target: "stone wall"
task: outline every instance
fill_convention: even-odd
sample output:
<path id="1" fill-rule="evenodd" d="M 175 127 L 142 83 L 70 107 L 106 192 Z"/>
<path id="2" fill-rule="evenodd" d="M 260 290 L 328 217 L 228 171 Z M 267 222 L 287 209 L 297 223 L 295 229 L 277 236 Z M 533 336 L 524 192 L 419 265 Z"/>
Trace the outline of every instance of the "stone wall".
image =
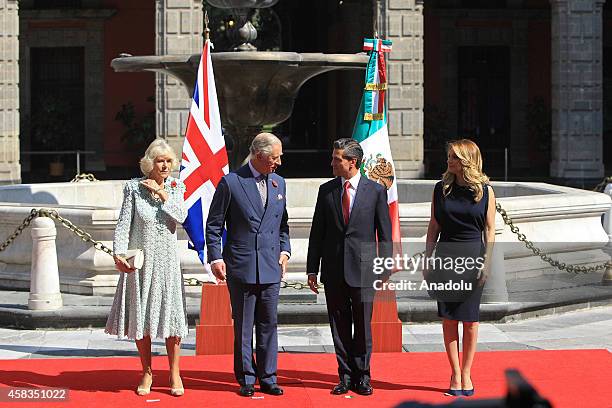
<path id="1" fill-rule="evenodd" d="M 201 53 L 203 42 L 203 13 L 201 0 L 156 0 L 156 55 L 183 54 Z M 162 74 L 156 74 L 156 128 L 157 136 L 166 139 L 178 153 L 182 151 L 183 138 L 192 96 L 187 94 L 185 88 L 180 81 L 168 75 Z"/>
<path id="2" fill-rule="evenodd" d="M 19 31 L 18 0 L 0 0 L 0 184 L 20 183 L 21 179 L 21 171 L 19 161 L 19 43 L 18 37 Z"/>
<path id="3" fill-rule="evenodd" d="M 386 0 L 381 11 L 382 18 L 379 24 L 379 31 L 382 37 L 393 41 L 392 50 L 387 58 L 389 87 L 388 98 L 388 115 L 389 133 L 397 177 L 401 179 L 420 178 L 424 175 L 423 160 L 423 118 L 424 96 L 423 53 L 424 32 L 423 25 L 424 0 Z"/>
<path id="4" fill-rule="evenodd" d="M 599 179 L 604 175 L 602 157 L 603 117 L 602 103 L 603 99 L 602 82 L 602 8 L 604 0 L 551 0 L 552 12 L 551 36 L 552 43 L 552 149 L 551 176 L 565 180 Z"/>

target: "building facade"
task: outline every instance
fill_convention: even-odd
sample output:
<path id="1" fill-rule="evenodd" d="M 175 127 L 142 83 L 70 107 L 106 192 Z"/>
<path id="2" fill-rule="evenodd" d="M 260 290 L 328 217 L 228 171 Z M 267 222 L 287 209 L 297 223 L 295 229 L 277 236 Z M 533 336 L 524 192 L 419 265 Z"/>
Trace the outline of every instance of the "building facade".
<path id="1" fill-rule="evenodd" d="M 610 144 L 612 95 L 612 19 L 603 0 L 381 0 L 310 1 L 280 0 L 274 7 L 257 11 L 251 17 L 260 34 L 254 44 L 261 50 L 339 53 L 360 53 L 363 37 L 372 37 L 374 30 L 394 43 L 388 58 L 389 88 L 388 96 L 389 130 L 398 178 L 438 177 L 444 169 L 444 141 L 464 136 L 476 140 L 485 154 L 485 170 L 494 177 L 549 178 L 563 182 L 600 179 L 611 166 Z M 201 0 L 0 0 L 0 184 L 70 179 L 75 172 L 77 149 L 81 171 L 93 172 L 101 178 L 125 178 L 137 175 L 137 160 L 148 137 L 165 137 L 180 152 L 190 99 L 184 85 L 170 76 L 148 73 L 114 73 L 109 62 L 123 53 L 134 55 L 198 54 L 202 46 L 203 16 Z M 302 87 L 291 118 L 273 130 L 283 138 L 287 158 L 281 172 L 290 177 L 329 176 L 329 141 L 350 135 L 362 92 L 363 73 L 343 71 L 317 76 Z M 234 22 L 231 10 L 223 13 L 210 7 L 212 36 L 217 52 L 232 48 L 224 30 Z M 62 160 L 66 168 L 65 176 L 49 176 L 48 162 Z"/>

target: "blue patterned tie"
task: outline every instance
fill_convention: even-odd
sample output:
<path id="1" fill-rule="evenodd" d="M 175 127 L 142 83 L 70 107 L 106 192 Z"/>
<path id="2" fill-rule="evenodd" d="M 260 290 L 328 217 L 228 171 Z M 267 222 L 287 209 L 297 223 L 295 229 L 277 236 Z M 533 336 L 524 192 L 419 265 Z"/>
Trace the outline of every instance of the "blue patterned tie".
<path id="1" fill-rule="evenodd" d="M 261 174 L 257 177 L 256 178 L 257 186 L 260 196 L 262 202 L 262 206 L 265 208 L 266 207 L 267 197 L 267 176 L 263 174 Z"/>

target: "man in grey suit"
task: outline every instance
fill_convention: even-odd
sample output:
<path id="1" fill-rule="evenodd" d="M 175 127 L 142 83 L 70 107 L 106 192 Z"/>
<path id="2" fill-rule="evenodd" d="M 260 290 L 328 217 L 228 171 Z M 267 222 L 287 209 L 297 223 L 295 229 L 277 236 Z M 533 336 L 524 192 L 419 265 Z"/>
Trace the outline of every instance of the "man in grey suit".
<path id="1" fill-rule="evenodd" d="M 285 275 L 287 262 L 290 256 L 289 228 L 286 207 L 286 188 L 284 179 L 273 173 L 281 163 L 282 143 L 277 137 L 269 133 L 261 133 L 255 137 L 251 145 L 249 163 L 223 177 L 217 187 L 210 208 L 206 228 L 206 243 L 212 271 L 219 281 L 227 280 L 234 323 L 234 374 L 240 386 L 239 394 L 248 398 L 255 393 L 254 383 L 259 379 L 261 391 L 273 395 L 282 395 L 283 391 L 277 384 L 277 309 L 281 277 Z M 253 355 L 253 325 L 256 330 L 256 361 Z M 224 244 L 222 249 L 222 238 L 224 225 L 227 231 Z"/>
<path id="2" fill-rule="evenodd" d="M 338 365 L 340 381 L 332 390 L 332 394 L 345 394 L 351 389 L 362 395 L 370 395 L 373 391 L 370 381 L 370 362 L 372 350 L 371 320 L 372 316 L 374 291 L 373 283 L 376 277 L 373 271 L 373 260 L 375 256 L 392 257 L 392 230 L 388 208 L 386 188 L 362 176 L 359 169 L 363 158 L 363 151 L 359 143 L 352 139 L 344 138 L 334 142 L 331 164 L 335 178 L 320 186 L 310 233 L 307 260 L 308 283 L 311 289 L 318 294 L 317 277 L 320 265 L 321 279 L 325 286 L 325 295 L 330 324 Z"/>

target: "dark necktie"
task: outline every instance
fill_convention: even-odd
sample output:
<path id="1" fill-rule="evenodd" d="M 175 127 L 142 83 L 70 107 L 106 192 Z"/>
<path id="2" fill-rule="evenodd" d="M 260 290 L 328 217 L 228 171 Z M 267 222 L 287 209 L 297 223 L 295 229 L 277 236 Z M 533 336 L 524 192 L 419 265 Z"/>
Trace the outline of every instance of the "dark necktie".
<path id="1" fill-rule="evenodd" d="M 342 199 L 342 209 L 344 221 L 344 225 L 348 225 L 350 213 L 350 193 L 349 195 L 350 182 L 347 180 L 344 184 L 344 189 Z"/>

